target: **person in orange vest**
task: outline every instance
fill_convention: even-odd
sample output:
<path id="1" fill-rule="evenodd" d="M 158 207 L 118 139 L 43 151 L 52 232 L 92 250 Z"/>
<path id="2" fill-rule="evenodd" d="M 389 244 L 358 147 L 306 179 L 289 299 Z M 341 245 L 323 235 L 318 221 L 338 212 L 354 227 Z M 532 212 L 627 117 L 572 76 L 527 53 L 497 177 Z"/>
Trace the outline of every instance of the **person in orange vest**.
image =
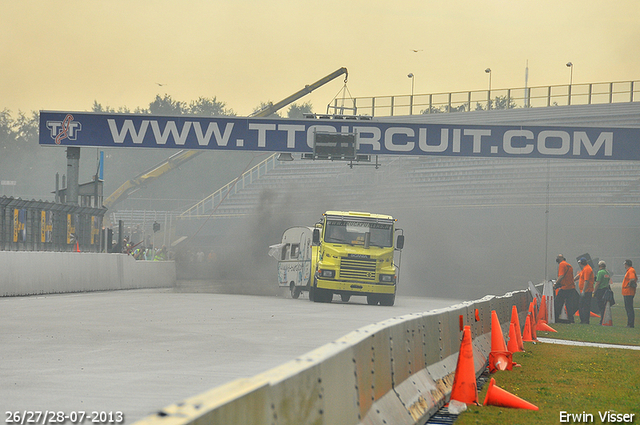
<path id="1" fill-rule="evenodd" d="M 577 309 L 577 302 L 578 294 L 575 289 L 573 270 L 572 266 L 568 263 L 563 255 L 559 254 L 556 259 L 556 261 L 559 265 L 558 270 L 558 277 L 553 289 L 559 289 L 555 298 L 555 316 L 556 322 L 574 323 L 574 316 Z M 563 307 L 566 305 L 568 319 L 564 320 L 560 319 Z"/>
<path id="2" fill-rule="evenodd" d="M 579 259 L 579 263 L 581 270 L 574 278 L 574 282 L 579 280 L 579 301 L 578 308 L 581 324 L 589 324 L 591 307 L 591 303 L 594 286 L 594 273 L 586 258 L 583 257 Z"/>
<path id="3" fill-rule="evenodd" d="M 637 276 L 632 264 L 631 260 L 627 259 L 624 263 L 626 271 L 622 285 L 622 293 L 628 320 L 626 328 L 634 328 L 635 315 L 633 305 L 633 300 L 636 292 L 637 282 Z"/>

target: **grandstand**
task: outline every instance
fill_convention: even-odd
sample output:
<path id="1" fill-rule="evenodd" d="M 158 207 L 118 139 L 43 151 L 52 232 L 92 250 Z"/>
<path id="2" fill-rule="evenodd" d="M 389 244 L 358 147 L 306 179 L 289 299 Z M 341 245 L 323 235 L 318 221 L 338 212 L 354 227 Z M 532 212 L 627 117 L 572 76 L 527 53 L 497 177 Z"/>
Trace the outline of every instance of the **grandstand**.
<path id="1" fill-rule="evenodd" d="M 302 160 L 299 155 L 294 161 L 279 162 L 273 155 L 185 211 L 161 212 L 123 211 L 112 214 L 112 220 L 124 219 L 127 224 L 149 226 L 155 220 L 168 226 L 179 223 L 171 241 L 191 239 L 198 233 L 199 245 L 216 235 L 221 236 L 243 217 L 258 217 L 266 210 L 273 214 L 286 214 L 296 224 L 310 224 L 323 210 L 333 209 L 378 211 L 401 216 L 427 208 L 451 208 L 598 207 L 636 207 L 640 202 L 640 163 L 619 161 L 597 161 L 426 156 L 419 157 L 399 156 L 382 156 L 378 158 L 380 168 L 360 166 L 350 167 L 344 162 Z M 388 121 L 461 124 L 528 125 L 590 125 L 598 127 L 640 127 L 640 102 L 549 107 L 385 117 L 376 119 Z"/>
<path id="2" fill-rule="evenodd" d="M 267 191 L 291 210 L 304 212 L 312 202 L 303 202 L 288 206 L 286 201 L 298 191 L 320 197 L 331 187 L 330 203 L 356 209 L 364 203 L 382 207 L 408 202 L 414 199 L 429 199 L 431 206 L 475 205 L 480 206 L 505 204 L 518 205 L 543 205 L 548 202 L 555 205 L 637 205 L 640 188 L 640 166 L 634 162 L 614 161 L 592 161 L 533 159 L 521 159 L 425 156 L 421 157 L 391 156 L 378 158 L 382 166 L 378 169 L 367 167 L 350 167 L 344 162 L 336 162 L 301 160 L 279 162 L 274 155 L 241 176 L 237 184 L 231 183 L 180 215 L 181 220 L 215 216 L 230 216 L 251 213 L 259 203 L 261 195 Z M 602 127 L 640 126 L 640 103 L 598 105 L 486 111 L 387 118 L 385 120 L 437 123 L 556 125 L 583 125 L 587 123 Z M 586 201 L 584 194 L 585 187 L 594 195 Z"/>

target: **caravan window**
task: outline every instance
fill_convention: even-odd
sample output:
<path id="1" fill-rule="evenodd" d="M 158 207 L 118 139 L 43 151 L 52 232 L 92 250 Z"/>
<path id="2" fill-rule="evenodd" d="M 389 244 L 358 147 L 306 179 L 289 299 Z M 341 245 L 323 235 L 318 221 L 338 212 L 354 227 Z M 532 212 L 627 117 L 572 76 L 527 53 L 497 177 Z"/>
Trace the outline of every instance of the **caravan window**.
<path id="1" fill-rule="evenodd" d="M 287 253 L 289 249 L 290 244 L 286 244 L 282 246 L 281 255 L 281 259 L 282 261 L 286 260 Z"/>
<path id="2" fill-rule="evenodd" d="M 300 251 L 300 245 L 298 244 L 291 244 L 290 257 L 292 259 L 296 259 L 299 257 Z"/>

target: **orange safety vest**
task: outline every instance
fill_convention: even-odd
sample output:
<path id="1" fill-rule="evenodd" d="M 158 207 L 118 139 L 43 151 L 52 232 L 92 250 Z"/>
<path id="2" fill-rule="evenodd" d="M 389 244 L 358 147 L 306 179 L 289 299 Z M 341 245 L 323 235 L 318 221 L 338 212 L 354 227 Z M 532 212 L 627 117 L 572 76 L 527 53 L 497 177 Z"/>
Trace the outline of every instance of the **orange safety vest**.
<path id="1" fill-rule="evenodd" d="M 558 275 L 558 279 L 557 284 L 561 285 L 561 289 L 565 290 L 570 289 L 575 289 L 575 284 L 573 278 L 574 278 L 572 266 L 564 260 L 559 263 Z M 564 274 L 564 279 L 559 278 Z"/>
<path id="2" fill-rule="evenodd" d="M 622 296 L 635 296 L 636 292 L 636 288 L 630 287 L 629 285 L 630 281 L 635 279 L 637 285 L 637 275 L 633 267 L 629 267 L 624 277 L 622 285 Z"/>
<path id="3" fill-rule="evenodd" d="M 586 264 L 579 274 L 579 287 L 581 292 L 593 292 L 594 286 L 594 276 L 593 271 L 590 265 Z M 585 282 L 586 284 L 586 290 L 585 287 Z"/>

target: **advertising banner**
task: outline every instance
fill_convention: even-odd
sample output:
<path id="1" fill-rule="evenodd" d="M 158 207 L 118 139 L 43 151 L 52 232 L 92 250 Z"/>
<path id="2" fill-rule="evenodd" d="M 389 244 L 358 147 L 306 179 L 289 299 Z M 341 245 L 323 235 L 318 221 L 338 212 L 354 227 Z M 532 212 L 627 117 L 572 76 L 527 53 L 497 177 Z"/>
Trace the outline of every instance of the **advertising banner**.
<path id="1" fill-rule="evenodd" d="M 524 158 L 549 158 L 615 160 L 640 160 L 640 128 L 618 128 L 486 125 L 459 125 L 387 122 L 382 119 L 369 120 L 351 119 L 301 119 L 180 116 L 167 116 L 40 111 L 40 144 L 44 146 L 76 146 L 166 148 L 194 150 L 204 149 L 304 153 L 312 153 L 316 134 L 339 134 L 356 133 L 358 155 L 426 155 Z"/>
<path id="2" fill-rule="evenodd" d="M 41 211 L 41 223 L 40 227 L 41 231 L 41 243 L 48 243 L 52 242 L 53 222 L 53 211 Z"/>
<path id="3" fill-rule="evenodd" d="M 77 216 L 74 214 L 67 214 L 67 244 L 75 244 L 76 242 L 76 228 Z"/>
<path id="4" fill-rule="evenodd" d="M 13 242 L 26 242 L 26 209 L 14 209 L 14 215 L 13 238 Z"/>

